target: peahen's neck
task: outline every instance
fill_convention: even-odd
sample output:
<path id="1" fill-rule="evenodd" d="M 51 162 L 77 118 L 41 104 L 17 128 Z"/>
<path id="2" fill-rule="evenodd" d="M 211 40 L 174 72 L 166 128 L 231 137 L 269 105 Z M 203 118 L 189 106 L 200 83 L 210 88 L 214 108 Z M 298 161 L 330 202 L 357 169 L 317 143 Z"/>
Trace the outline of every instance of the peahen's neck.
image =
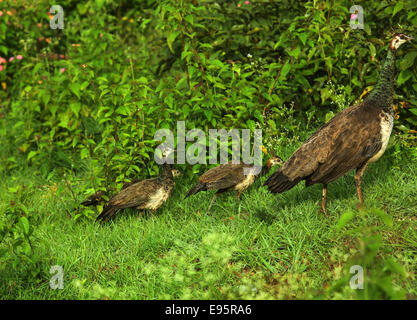
<path id="1" fill-rule="evenodd" d="M 160 168 L 159 178 L 162 179 L 173 179 L 172 170 L 172 165 L 165 162 L 165 163 L 162 164 Z"/>
<path id="2" fill-rule="evenodd" d="M 260 176 L 264 176 L 264 175 L 268 174 L 271 168 L 271 167 L 267 165 L 263 165 L 262 168 L 260 175 Z"/>
<path id="3" fill-rule="evenodd" d="M 392 112 L 393 98 L 394 87 L 395 71 L 395 61 L 396 57 L 395 55 L 395 51 L 389 48 L 388 53 L 383 65 L 379 78 L 378 82 L 375 87 L 368 96 L 365 101 L 375 106 L 380 107 L 387 110 L 387 111 Z"/>

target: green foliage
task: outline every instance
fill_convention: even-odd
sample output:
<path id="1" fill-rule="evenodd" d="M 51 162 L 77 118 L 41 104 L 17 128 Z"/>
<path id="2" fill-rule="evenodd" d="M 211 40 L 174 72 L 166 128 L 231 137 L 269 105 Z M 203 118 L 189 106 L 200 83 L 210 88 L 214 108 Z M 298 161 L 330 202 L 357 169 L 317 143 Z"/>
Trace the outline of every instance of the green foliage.
<path id="1" fill-rule="evenodd" d="M 81 4 L 70 1 L 62 2 L 65 13 L 65 29 L 49 29 L 48 2 L 43 0 L 36 6 L 21 0 L 2 9 L 12 13 L 4 14 L 0 20 L 2 31 L 0 51 L 6 57 L 21 53 L 24 60 L 8 63 L 1 75 L 7 89 L 0 92 L 4 99 L 2 115 L 8 119 L 7 129 L 3 128 L 8 149 L 0 165 L 7 170 L 19 167 L 18 156 L 24 155 L 27 162 L 40 168 L 45 175 L 55 166 L 74 169 L 74 162 L 90 158 L 99 163 L 94 189 L 103 189 L 110 193 L 121 188 L 122 182 L 133 177 L 155 175 L 158 169 L 153 162 L 154 134 L 160 128 L 176 129 L 176 121 L 186 119 L 186 130 L 200 128 L 207 132 L 211 128 L 264 128 L 264 143 L 272 148 L 288 139 L 295 138 L 303 123 L 316 128 L 317 121 L 326 121 L 339 110 L 348 106 L 367 87 L 376 83 L 379 66 L 386 53 L 386 45 L 391 35 L 387 23 L 393 26 L 400 22 L 403 32 L 414 32 L 416 18 L 413 1 L 400 1 L 394 10 L 388 1 L 362 3 L 366 11 L 364 30 L 349 28 L 348 2 L 342 1 L 300 3 L 292 1 L 277 2 L 263 1 L 246 4 L 226 1 L 215 3 L 165 0 L 159 3 L 152 1 L 127 4 L 110 1 Z M 398 85 L 396 101 L 406 101 L 407 108 L 400 109 L 398 127 L 409 147 L 415 143 L 416 106 L 415 92 L 415 49 L 400 52 Z M 203 169 L 196 165 L 194 171 Z"/>
<path id="2" fill-rule="evenodd" d="M 336 230 L 344 229 L 345 235 L 358 239 L 356 254 L 346 262 L 344 273 L 346 275 L 342 277 L 331 286 L 324 295 L 324 297 L 338 298 L 350 293 L 354 299 L 404 299 L 407 292 L 395 283 L 410 276 L 398 262 L 393 258 L 381 258 L 390 253 L 390 249 L 384 245 L 380 230 L 381 228 L 380 221 L 391 229 L 393 226 L 393 218 L 381 209 L 374 208 L 359 212 L 347 211 L 341 215 L 336 226 Z M 361 266 L 364 272 L 363 277 L 364 282 L 363 289 L 358 289 L 352 290 L 348 285 L 349 279 L 354 275 L 350 273 L 350 266 Z M 350 221 L 358 217 L 361 221 L 359 227 L 346 228 Z"/>
<path id="3" fill-rule="evenodd" d="M 23 199 L 28 194 L 25 190 L 34 187 L 31 185 L 25 186 L 10 187 L 8 191 L 14 194 L 16 200 L 12 201 L 4 210 L 4 215 L 0 220 L 0 260 L 2 264 L 1 272 L 5 274 L 9 274 L 11 270 L 24 274 L 27 279 L 34 280 L 38 280 L 41 274 L 41 262 L 43 261 L 35 250 L 38 240 L 32 235 L 37 224 L 36 217 L 33 209 L 26 206 Z"/>

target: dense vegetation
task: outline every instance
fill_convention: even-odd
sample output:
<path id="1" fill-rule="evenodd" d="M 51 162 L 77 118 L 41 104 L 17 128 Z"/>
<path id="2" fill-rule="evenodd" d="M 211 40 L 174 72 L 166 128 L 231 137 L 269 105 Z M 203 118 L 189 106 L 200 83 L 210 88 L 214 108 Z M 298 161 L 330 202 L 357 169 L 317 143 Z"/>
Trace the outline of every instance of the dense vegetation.
<path id="1" fill-rule="evenodd" d="M 262 129 L 264 145 L 285 159 L 317 128 L 339 111 L 360 100 L 375 85 L 391 34 L 397 30 L 416 37 L 417 3 L 411 0 L 389 1 L 363 1 L 365 29 L 352 29 L 349 24 L 351 1 L 322 1 L 199 1 L 155 0 L 133 1 L 98 0 L 86 2 L 64 0 L 59 3 L 64 9 L 64 29 L 50 29 L 49 1 L 3 0 L 0 4 L 0 200 L 0 296 L 7 298 L 328 298 L 415 298 L 417 293 L 415 274 L 417 247 L 416 219 L 417 197 L 417 44 L 406 45 L 398 53 L 395 104 L 396 120 L 389 148 L 383 158 L 365 174 L 364 191 L 368 203 L 365 211 L 357 212 L 352 175 L 346 176 L 329 189 L 330 218 L 322 219 L 315 204 L 320 196 L 319 186 L 304 190 L 302 185 L 282 196 L 273 196 L 258 184 L 245 194 L 240 204 L 224 196 L 209 216 L 204 211 L 210 195 L 202 194 L 183 202 L 182 197 L 196 175 L 211 167 L 204 165 L 178 165 L 183 174 L 171 199 L 156 215 L 137 219 L 132 209 L 108 226 L 98 226 L 93 220 L 102 207 L 96 210 L 78 205 L 82 199 L 99 190 L 111 197 L 128 180 L 157 175 L 158 167 L 153 160 L 154 149 L 160 142 L 153 140 L 157 129 L 168 128 L 175 133 L 178 120 L 185 120 L 186 129 Z M 368 276 L 365 290 L 351 290 L 348 285 L 352 264 L 364 265 Z M 63 265 L 66 273 L 65 290 L 50 290 L 51 265 Z"/>

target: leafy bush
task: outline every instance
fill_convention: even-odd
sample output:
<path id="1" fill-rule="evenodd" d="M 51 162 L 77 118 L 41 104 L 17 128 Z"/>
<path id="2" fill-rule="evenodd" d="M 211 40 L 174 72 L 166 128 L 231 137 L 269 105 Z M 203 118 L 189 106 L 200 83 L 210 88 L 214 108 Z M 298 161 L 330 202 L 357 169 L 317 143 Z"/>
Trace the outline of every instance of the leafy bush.
<path id="1" fill-rule="evenodd" d="M 99 159 L 103 168 L 97 175 L 97 187 L 109 187 L 109 181 L 116 181 L 114 188 L 127 178 L 154 174 L 157 169 L 150 161 L 155 144 L 153 137 L 158 128 L 176 129 L 176 121 L 186 119 L 186 129 L 201 128 L 206 131 L 210 128 L 265 128 L 264 139 L 266 143 L 278 138 L 275 143 L 291 137 L 299 130 L 303 117 L 309 125 L 314 120 L 322 121 L 353 102 L 365 88 L 376 83 L 379 66 L 386 53 L 386 47 L 391 31 L 388 26 L 404 25 L 404 32 L 413 31 L 417 20 L 413 1 L 399 1 L 393 9 L 389 2 L 365 2 L 365 30 L 349 28 L 348 1 L 302 3 L 291 1 L 276 3 L 264 1 L 242 3 L 225 1 L 199 3 L 167 0 L 157 4 L 153 1 L 117 5 L 111 1 L 98 1 L 86 4 L 76 4 L 72 1 L 64 2 L 65 30 L 48 29 L 48 2 L 43 2 L 37 7 L 23 1 L 8 5 L 0 21 L 3 36 L 0 50 L 5 56 L 20 53 L 25 59 L 8 63 L 1 75 L 7 89 L 2 94 L 6 99 L 12 95 L 19 98 L 6 104 L 3 113 L 13 124 L 6 136 L 17 145 L 17 150 L 8 150 L 9 154 L 24 153 L 28 161 L 42 167 L 45 173 L 55 166 L 72 168 L 77 157 Z M 397 99 L 403 107 L 398 115 L 401 122 L 396 128 L 407 135 L 414 134 L 417 107 L 414 62 L 416 50 L 400 51 Z M 3 159 L 3 168 L 15 168 L 15 156 Z M 114 26 L 122 11 L 121 30 Z M 29 80 L 13 83 L 12 78 Z M 342 96 L 338 95 L 335 88 L 341 88 Z M 79 25 L 90 26 L 80 30 Z"/>
<path id="2" fill-rule="evenodd" d="M 373 221 L 376 217 L 390 228 L 393 224 L 392 217 L 380 209 L 375 208 L 357 213 L 349 211 L 342 214 L 336 227 L 339 232 L 344 228 L 346 236 L 358 238 L 357 247 L 352 257 L 346 263 L 343 271 L 343 275 L 331 286 L 327 290 L 323 297 L 339 298 L 349 296 L 355 299 L 405 299 L 405 290 L 401 288 L 401 284 L 409 275 L 399 263 L 392 258 L 385 259 L 381 258 L 383 253 L 388 253 L 390 249 L 383 246 L 382 236 L 379 230 L 381 226 Z M 351 266 L 360 266 L 364 272 L 363 277 L 363 288 L 354 290 L 348 286 L 353 275 L 350 271 Z M 359 218 L 361 222 L 359 227 L 345 228 L 354 218 Z M 336 251 L 330 259 L 336 259 L 338 255 Z"/>
<path id="3" fill-rule="evenodd" d="M 29 207 L 23 202 L 27 192 L 26 189 L 33 186 L 18 186 L 13 188 L 9 188 L 9 191 L 15 195 L 15 200 L 10 203 L 5 210 L 5 215 L 0 218 L 0 241 L 1 245 L 0 249 L 1 273 L 4 276 L 12 274 L 19 274 L 30 281 L 34 280 L 38 282 L 42 275 L 42 270 L 41 266 L 44 259 L 37 254 L 36 247 L 40 240 L 32 235 L 37 224 L 36 214 L 34 208 Z"/>

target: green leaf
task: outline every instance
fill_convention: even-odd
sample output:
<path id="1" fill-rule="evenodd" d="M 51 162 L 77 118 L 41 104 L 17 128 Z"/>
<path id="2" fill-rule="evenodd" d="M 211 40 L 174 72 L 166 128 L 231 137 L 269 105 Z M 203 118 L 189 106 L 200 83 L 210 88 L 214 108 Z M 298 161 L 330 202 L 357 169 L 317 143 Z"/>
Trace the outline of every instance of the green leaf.
<path id="1" fill-rule="evenodd" d="M 8 53 L 8 48 L 6 46 L 0 45 L 0 52 L 1 52 L 5 55 L 9 54 Z"/>
<path id="2" fill-rule="evenodd" d="M 407 81 L 412 75 L 412 73 L 408 70 L 403 70 L 405 71 L 401 71 L 397 79 L 397 85 L 401 85 Z"/>
<path id="3" fill-rule="evenodd" d="M 412 108 L 407 110 L 411 111 L 410 112 L 417 116 L 417 108 Z"/>
<path id="4" fill-rule="evenodd" d="M 393 225 L 393 221 L 392 217 L 387 214 L 387 213 L 380 209 L 373 209 L 373 211 L 377 216 L 382 219 L 384 223 L 391 227 Z"/>
<path id="5" fill-rule="evenodd" d="M 73 83 L 69 84 L 69 87 L 72 92 L 76 95 L 79 100 L 80 98 L 80 92 L 79 94 L 80 89 L 80 85 L 77 83 Z"/>
<path id="6" fill-rule="evenodd" d="M 303 45 L 307 44 L 306 43 L 307 37 L 307 32 L 303 32 L 303 33 L 298 34 L 299 39 L 302 41 Z"/>
<path id="7" fill-rule="evenodd" d="M 98 8 L 102 8 L 105 2 L 104 0 L 95 0 L 95 2 Z"/>
<path id="8" fill-rule="evenodd" d="M 28 161 L 36 155 L 38 153 L 35 151 L 30 151 L 27 157 L 27 159 Z"/>
<path id="9" fill-rule="evenodd" d="M 337 222 L 336 228 L 338 231 L 343 227 L 356 216 L 355 212 L 351 211 L 346 211 L 348 212 L 343 213 L 339 219 L 338 224 Z"/>
<path id="10" fill-rule="evenodd" d="M 283 67 L 280 75 L 278 80 L 281 84 L 290 70 L 291 68 L 291 67 L 288 61 L 287 61 Z"/>
<path id="11" fill-rule="evenodd" d="M 256 121 L 251 120 L 247 120 L 247 123 L 246 121 L 248 128 L 252 131 L 254 131 L 256 127 L 255 122 Z"/>
<path id="12" fill-rule="evenodd" d="M 384 262 L 388 265 L 391 271 L 395 272 L 395 273 L 399 274 L 404 277 L 406 277 L 407 274 L 402 266 L 398 263 L 392 258 L 390 258 Z"/>
<path id="13" fill-rule="evenodd" d="M 392 15 L 393 16 L 401 10 L 402 10 L 404 5 L 403 1 L 398 1 L 400 2 L 397 2 L 393 10 Z"/>
<path id="14" fill-rule="evenodd" d="M 19 190 L 19 186 L 15 186 L 17 187 L 8 187 L 8 191 L 12 193 L 17 193 Z"/>
<path id="15" fill-rule="evenodd" d="M 263 125 L 264 121 L 261 111 L 257 110 L 255 110 L 254 115 L 254 117 L 258 120 L 259 120 Z"/>
<path id="16" fill-rule="evenodd" d="M 303 76 L 299 74 L 296 74 L 295 76 L 295 80 L 301 84 L 303 86 L 304 90 L 306 90 L 311 87 L 307 79 Z"/>
<path id="17" fill-rule="evenodd" d="M 69 114 L 67 113 L 62 113 L 64 114 L 59 114 L 59 117 L 60 121 L 59 126 L 63 127 L 64 128 L 68 128 L 69 120 L 70 120 L 69 118 Z"/>
<path id="18" fill-rule="evenodd" d="M 204 110 L 204 115 L 205 113 L 206 117 L 209 121 L 211 120 L 213 115 L 213 111 L 209 110 Z"/>
<path id="19" fill-rule="evenodd" d="M 180 33 L 179 29 L 178 31 L 173 32 L 168 35 L 167 39 L 167 43 L 169 48 L 172 53 L 174 53 L 174 51 L 172 47 L 172 45 L 173 43 Z"/>
<path id="20" fill-rule="evenodd" d="M 194 24 L 193 15 L 189 14 L 191 15 L 188 15 L 183 19 L 191 25 L 192 25 Z"/>
<path id="21" fill-rule="evenodd" d="M 412 52 L 408 52 L 402 60 L 401 59 L 400 66 L 401 70 L 403 70 L 407 69 L 413 65 L 414 63 L 414 61 L 417 56 L 417 51 L 410 51 Z"/>
<path id="22" fill-rule="evenodd" d="M 330 87 L 325 87 L 320 90 L 321 97 L 322 103 L 322 104 L 331 96 L 332 92 L 329 88 Z"/>
<path id="23" fill-rule="evenodd" d="M 296 47 L 294 50 L 288 51 L 288 54 L 293 57 L 298 58 L 299 55 L 301 51 L 301 48 L 300 47 Z"/>
<path id="24" fill-rule="evenodd" d="M 70 108 L 73 113 L 78 116 L 79 114 L 79 112 L 81 108 L 81 104 L 78 102 L 76 103 L 72 103 L 70 104 Z"/>
<path id="25" fill-rule="evenodd" d="M 124 105 L 122 106 L 121 106 L 116 109 L 116 113 L 127 116 L 127 114 L 128 116 L 130 111 L 128 107 L 129 106 Z"/>
<path id="26" fill-rule="evenodd" d="M 29 222 L 27 218 L 23 216 L 24 217 L 20 217 L 18 224 L 20 228 L 26 236 L 29 234 Z"/>
<path id="27" fill-rule="evenodd" d="M 81 149 L 80 155 L 81 159 L 87 158 L 87 157 L 89 153 L 88 149 Z"/>
<path id="28" fill-rule="evenodd" d="M 325 121 L 326 123 L 331 120 L 334 116 L 334 113 L 332 111 L 328 111 L 330 112 L 326 113 L 325 117 Z"/>
<path id="29" fill-rule="evenodd" d="M 5 256 L 5 253 L 9 250 L 5 248 L 1 248 L 0 251 L 0 259 L 4 254 Z"/>
<path id="30" fill-rule="evenodd" d="M 86 89 L 89 85 L 90 83 L 88 81 L 84 81 L 81 85 L 80 87 L 80 91 L 82 91 Z"/>
<path id="31" fill-rule="evenodd" d="M 50 101 L 51 95 L 48 93 L 46 93 L 46 94 L 42 96 L 42 100 L 45 106 L 47 106 L 49 101 Z"/>
<path id="32" fill-rule="evenodd" d="M 210 64 L 215 66 L 219 68 L 223 68 L 224 66 L 224 65 L 220 60 L 216 59 L 210 59 L 209 62 Z"/>

